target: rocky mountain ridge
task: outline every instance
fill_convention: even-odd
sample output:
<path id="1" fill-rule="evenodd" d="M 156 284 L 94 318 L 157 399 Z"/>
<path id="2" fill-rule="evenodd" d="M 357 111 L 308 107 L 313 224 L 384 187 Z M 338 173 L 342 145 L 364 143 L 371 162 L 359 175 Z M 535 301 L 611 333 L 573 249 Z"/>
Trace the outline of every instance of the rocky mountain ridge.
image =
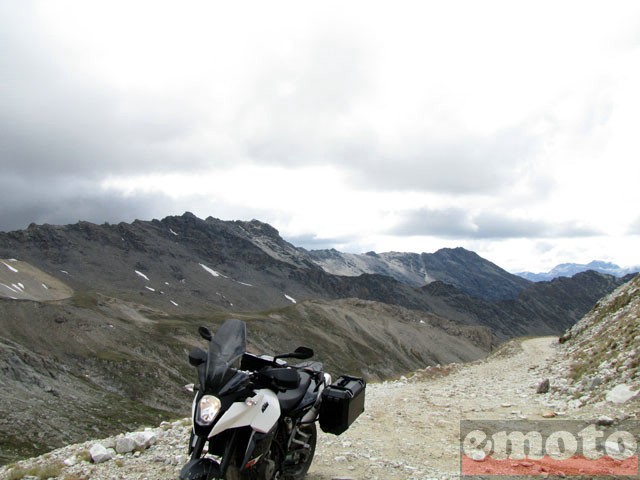
<path id="1" fill-rule="evenodd" d="M 316 263 L 312 254 L 295 247 L 282 239 L 274 228 L 256 220 L 249 222 L 227 222 L 212 218 L 200 219 L 189 213 L 157 220 L 99 226 L 86 222 L 66 226 L 32 225 L 25 230 L 0 234 L 0 258 L 17 259 L 62 282 L 78 294 L 93 296 L 98 293 L 179 315 L 198 314 L 205 311 L 255 311 L 285 307 L 295 302 L 314 299 L 332 300 L 348 298 L 360 298 L 438 314 L 452 320 L 470 324 L 488 325 L 502 338 L 525 334 L 559 333 L 584 314 L 596 300 L 625 280 L 607 276 L 584 276 L 574 280 L 539 285 L 510 274 L 472 252 L 461 249 L 444 249 L 432 254 L 406 254 L 402 259 L 430 272 L 431 283 L 423 287 L 416 287 L 381 273 L 364 273 L 358 276 L 341 276 L 328 273 Z M 12 286 L 11 271 L 0 266 L 0 283 Z M 579 304 L 575 301 L 573 283 L 582 285 L 576 288 L 583 293 Z M 15 297 L 10 291 L 0 285 L 0 296 Z M 562 309 L 567 300 L 572 306 L 568 317 Z M 528 305 L 536 302 L 538 313 L 527 312 Z M 551 291 L 555 299 L 550 304 L 545 298 Z"/>
<path id="2" fill-rule="evenodd" d="M 356 254 L 345 253 L 334 250 L 313 250 L 308 252 L 309 256 L 327 272 L 338 275 L 357 276 L 364 274 L 376 274 L 388 276 L 408 285 L 420 287 L 435 281 L 440 281 L 454 286 L 468 295 L 489 300 L 504 300 L 515 299 L 522 290 L 529 286 L 529 282 L 504 270 L 474 253 L 460 247 L 441 249 L 434 253 L 406 253 L 396 252 Z"/>

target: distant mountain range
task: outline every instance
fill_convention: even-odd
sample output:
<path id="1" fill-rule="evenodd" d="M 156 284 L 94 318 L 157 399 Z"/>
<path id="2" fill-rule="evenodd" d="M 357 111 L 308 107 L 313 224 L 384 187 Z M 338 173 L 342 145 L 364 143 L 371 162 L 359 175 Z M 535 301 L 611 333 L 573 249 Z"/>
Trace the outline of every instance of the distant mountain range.
<path id="1" fill-rule="evenodd" d="M 328 272 L 336 275 L 357 276 L 367 273 L 385 275 L 412 286 L 423 286 L 435 280 L 440 280 L 455 286 L 472 295 L 495 299 L 512 299 L 527 283 L 523 279 L 533 282 L 550 281 L 559 277 L 570 277 L 589 270 L 621 278 L 640 271 L 640 267 L 622 268 L 610 262 L 594 261 L 587 264 L 566 263 L 558 265 L 548 272 L 543 273 L 521 272 L 506 276 L 503 269 L 462 248 L 445 249 L 432 253 L 412 253 L 396 252 L 355 254 L 340 252 L 334 249 L 324 250 L 314 250 L 306 252 L 312 260 Z M 466 278 L 469 271 L 473 271 L 474 279 Z"/>
<path id="2" fill-rule="evenodd" d="M 605 274 L 612 275 L 616 277 L 623 277 L 630 274 L 640 272 L 640 266 L 627 268 L 623 268 L 613 263 L 601 261 L 592 261 L 587 264 L 565 263 L 558 265 L 549 271 L 540 273 L 520 272 L 515 274 L 528 280 L 536 282 L 543 281 L 548 281 L 560 277 L 571 277 L 578 273 L 590 270 Z"/>
<path id="3" fill-rule="evenodd" d="M 48 300 L 53 288 L 92 298 L 103 296 L 143 305 L 170 315 L 200 315 L 204 312 L 253 312 L 282 308 L 308 300 L 332 300 L 356 298 L 432 313 L 463 324 L 489 326 L 499 339 L 518 335 L 560 332 L 580 318 L 597 299 L 623 281 L 608 274 L 583 275 L 548 285 L 535 283 L 508 272 L 473 252 L 460 248 L 438 250 L 434 253 L 390 253 L 354 255 L 331 250 L 307 251 L 286 242 L 272 226 L 259 221 L 224 221 L 213 218 L 201 219 L 188 212 L 160 220 L 98 225 L 86 222 L 62 226 L 32 224 L 25 230 L 0 233 L 0 276 L 0 297 L 33 300 Z M 540 298 L 535 309 L 523 306 L 529 299 L 547 295 L 549 288 L 556 291 L 553 303 Z M 39 269 L 47 278 L 36 277 L 33 286 L 25 285 L 27 277 L 21 277 L 30 268 Z M 568 285 L 583 284 L 586 296 L 576 296 Z M 556 302 L 571 311 L 567 314 L 555 312 Z M 12 260 L 25 263 L 16 274 Z"/>

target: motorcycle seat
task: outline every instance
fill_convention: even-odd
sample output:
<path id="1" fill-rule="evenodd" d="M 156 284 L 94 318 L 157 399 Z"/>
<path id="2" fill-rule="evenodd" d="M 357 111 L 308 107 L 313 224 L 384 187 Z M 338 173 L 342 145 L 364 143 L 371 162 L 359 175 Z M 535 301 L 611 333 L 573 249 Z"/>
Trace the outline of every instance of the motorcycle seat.
<path id="1" fill-rule="evenodd" d="M 311 380 L 311 376 L 307 373 L 303 371 L 299 371 L 300 379 L 300 385 L 296 388 L 276 393 L 280 404 L 281 411 L 286 412 L 291 411 L 302 399 L 310 386 Z"/>

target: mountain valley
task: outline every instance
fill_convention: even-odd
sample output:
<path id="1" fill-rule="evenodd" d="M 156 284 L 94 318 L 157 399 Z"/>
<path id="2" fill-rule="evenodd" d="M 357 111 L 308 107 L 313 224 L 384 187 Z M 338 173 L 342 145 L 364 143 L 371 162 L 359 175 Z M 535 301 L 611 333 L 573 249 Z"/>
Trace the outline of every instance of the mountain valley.
<path id="1" fill-rule="evenodd" d="M 426 367 L 481 359 L 507 339 L 524 335 L 558 335 L 574 324 L 602 297 L 629 279 L 589 272 L 548 282 L 529 282 L 464 249 L 445 249 L 432 254 L 406 254 L 415 265 L 415 280 L 395 278 L 382 270 L 349 277 L 328 272 L 318 264 L 318 255 L 295 247 L 282 239 L 275 228 L 258 221 L 229 222 L 186 214 L 159 220 L 99 225 L 83 222 L 67 226 L 33 225 L 22 231 L 0 232 L 0 386 L 0 456 L 4 462 L 93 436 L 112 433 L 186 414 L 191 403 L 181 386 L 194 380 L 194 372 L 186 360 L 188 350 L 202 342 L 196 334 L 199 324 L 214 327 L 230 316 L 246 321 L 251 349 L 259 353 L 277 353 L 303 344 L 314 347 L 317 357 L 335 374 L 350 373 L 378 382 Z M 45 408 L 48 413 L 34 424 L 32 417 Z M 419 284 L 416 279 L 423 274 L 429 283 Z"/>

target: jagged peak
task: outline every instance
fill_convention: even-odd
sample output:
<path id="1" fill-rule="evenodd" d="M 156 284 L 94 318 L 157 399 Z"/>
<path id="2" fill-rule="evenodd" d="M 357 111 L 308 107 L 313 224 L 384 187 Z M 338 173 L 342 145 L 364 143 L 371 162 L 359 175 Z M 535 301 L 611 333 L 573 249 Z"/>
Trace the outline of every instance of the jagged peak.
<path id="1" fill-rule="evenodd" d="M 281 239 L 280 233 L 276 228 L 269 224 L 256 219 L 248 221 L 235 220 L 233 223 L 239 226 L 252 233 L 258 233 L 267 236 L 275 238 Z"/>

